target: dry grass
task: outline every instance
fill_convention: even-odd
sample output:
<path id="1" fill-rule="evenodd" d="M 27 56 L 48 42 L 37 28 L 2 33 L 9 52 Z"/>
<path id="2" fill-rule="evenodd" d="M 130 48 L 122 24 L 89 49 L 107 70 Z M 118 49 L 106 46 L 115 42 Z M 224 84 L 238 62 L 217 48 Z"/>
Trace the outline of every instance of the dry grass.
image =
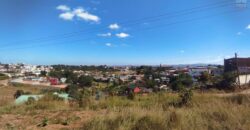
<path id="1" fill-rule="evenodd" d="M 227 98 L 216 97 L 212 95 L 204 95 L 196 94 L 194 97 L 193 105 L 189 107 L 179 108 L 175 108 L 171 106 L 164 108 L 162 103 L 159 100 L 148 107 L 141 105 L 133 105 L 123 109 L 117 109 L 110 110 L 107 114 L 97 117 L 93 119 L 87 123 L 81 128 L 85 129 L 96 130 L 100 129 L 104 130 L 108 130 L 112 129 L 117 130 L 153 130 L 151 129 L 160 130 L 174 129 L 181 130 L 188 130 L 192 129 L 203 130 L 211 130 L 216 129 L 221 130 L 225 129 L 226 130 L 244 130 L 250 128 L 250 110 L 248 109 L 250 105 L 250 101 L 248 96 L 244 96 L 238 95 L 234 97 L 225 97 Z"/>
<path id="2" fill-rule="evenodd" d="M 42 91 L 40 90 L 47 89 L 51 89 L 51 87 L 34 86 L 28 85 L 14 84 L 16 85 L 8 86 L 1 86 L 0 89 L 0 107 L 3 106 L 4 106 L 8 105 L 13 104 L 13 103 L 15 99 L 14 100 L 14 95 L 17 90 L 23 90 L 25 92 L 29 92 L 33 94 L 38 94 Z"/>
<path id="3" fill-rule="evenodd" d="M 177 108 L 171 105 L 172 102 L 176 102 L 178 99 L 178 95 L 171 93 L 159 93 L 157 94 L 151 94 L 147 96 L 136 96 L 135 100 L 129 100 L 125 97 L 111 97 L 103 98 L 98 101 L 94 100 L 94 97 L 90 97 L 89 103 L 85 104 L 84 108 L 80 108 L 76 105 L 71 106 L 67 103 L 63 101 L 53 99 L 48 97 L 32 104 L 16 106 L 10 104 L 14 99 L 7 99 L 0 107 L 0 129 L 73 129 L 96 130 L 169 130 L 167 129 L 183 130 L 246 130 L 250 128 L 250 96 L 244 95 L 218 96 L 212 93 L 204 94 L 195 93 L 192 101 L 192 105 L 187 107 Z M 1 94 L 12 98 L 13 93 L 17 90 L 15 87 L 2 88 Z M 31 91 L 38 94 L 41 89 L 28 86 L 21 86 L 17 89 L 23 89 L 25 91 Z M 48 119 L 48 125 L 44 127 L 37 127 L 38 124 L 42 123 L 44 119 Z"/>

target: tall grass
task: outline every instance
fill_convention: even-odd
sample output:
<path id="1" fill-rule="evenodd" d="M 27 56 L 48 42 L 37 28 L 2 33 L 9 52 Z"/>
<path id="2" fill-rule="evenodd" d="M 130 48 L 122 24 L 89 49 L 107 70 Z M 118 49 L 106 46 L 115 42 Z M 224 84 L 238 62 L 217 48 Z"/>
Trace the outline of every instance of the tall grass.
<path id="1" fill-rule="evenodd" d="M 12 105 L 4 107 L 0 107 L 0 114 L 20 114 L 27 115 L 27 113 L 39 114 L 43 115 L 48 111 L 52 112 L 61 111 L 65 114 L 57 114 L 54 120 L 48 117 L 48 127 L 51 123 L 65 125 L 69 125 L 80 120 L 81 122 L 81 115 L 76 115 L 71 113 L 78 112 L 92 112 L 99 113 L 92 116 L 80 123 L 79 129 L 88 130 L 174 130 L 246 130 L 250 128 L 250 96 L 244 95 L 223 96 L 223 97 L 212 94 L 199 94 L 195 92 L 190 106 L 176 107 L 171 103 L 180 101 L 178 94 L 170 93 L 158 93 L 156 94 L 150 94 L 146 96 L 136 95 L 134 100 L 130 100 L 125 97 L 110 97 L 102 98 L 99 100 L 95 100 L 94 97 L 89 97 L 88 103 L 86 103 L 84 108 L 80 108 L 76 105 L 71 106 L 66 102 L 48 95 L 36 102 L 26 105 L 25 104 L 18 106 Z"/>
<path id="2" fill-rule="evenodd" d="M 115 111 L 114 107 L 104 115 L 96 117 L 83 125 L 81 129 L 92 130 L 100 130 L 98 129 L 107 130 L 166 130 L 170 129 L 185 130 L 212 130 L 214 129 L 219 130 L 223 130 L 250 129 L 250 111 L 249 107 L 250 103 L 248 96 L 238 95 L 231 97 L 218 97 L 211 95 L 202 95 L 196 94 L 192 102 L 192 106 L 184 107 L 180 108 L 176 108 L 170 105 L 164 107 L 160 107 L 174 100 L 178 97 L 172 95 L 170 98 L 168 95 L 163 95 L 159 96 L 158 94 L 145 97 L 137 97 L 137 100 L 131 103 L 128 107 L 124 107 Z M 119 107 L 119 105 L 115 107 Z"/>

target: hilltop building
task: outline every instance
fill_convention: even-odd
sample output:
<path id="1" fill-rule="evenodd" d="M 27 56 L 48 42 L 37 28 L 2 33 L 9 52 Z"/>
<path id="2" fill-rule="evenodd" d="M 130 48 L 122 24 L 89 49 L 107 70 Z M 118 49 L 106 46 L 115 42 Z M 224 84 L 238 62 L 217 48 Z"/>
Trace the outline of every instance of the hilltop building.
<path id="1" fill-rule="evenodd" d="M 250 58 L 238 58 L 236 53 L 234 58 L 226 59 L 224 61 L 224 72 L 234 72 L 238 74 L 236 75 L 238 75 L 236 80 L 238 85 L 243 85 L 250 84 Z"/>

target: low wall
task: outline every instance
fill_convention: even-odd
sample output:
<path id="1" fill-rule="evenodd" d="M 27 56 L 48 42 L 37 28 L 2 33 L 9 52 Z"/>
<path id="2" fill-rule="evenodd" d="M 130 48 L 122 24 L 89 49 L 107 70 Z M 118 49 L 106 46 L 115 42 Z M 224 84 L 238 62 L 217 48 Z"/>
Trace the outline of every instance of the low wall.
<path id="1" fill-rule="evenodd" d="M 250 74 L 245 74 L 247 75 L 240 75 L 238 79 L 237 77 L 237 81 L 239 78 L 240 84 L 241 85 L 250 84 Z"/>

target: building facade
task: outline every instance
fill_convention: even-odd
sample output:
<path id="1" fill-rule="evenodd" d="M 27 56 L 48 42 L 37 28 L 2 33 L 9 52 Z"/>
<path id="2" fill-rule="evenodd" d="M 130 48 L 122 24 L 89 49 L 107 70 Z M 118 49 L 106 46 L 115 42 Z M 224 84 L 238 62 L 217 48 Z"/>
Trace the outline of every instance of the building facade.
<path id="1" fill-rule="evenodd" d="M 250 58 L 238 58 L 237 55 L 233 58 L 227 59 L 224 60 L 224 72 L 233 72 L 237 74 L 237 78 L 236 80 L 238 84 L 239 85 L 243 85 L 250 84 Z"/>

